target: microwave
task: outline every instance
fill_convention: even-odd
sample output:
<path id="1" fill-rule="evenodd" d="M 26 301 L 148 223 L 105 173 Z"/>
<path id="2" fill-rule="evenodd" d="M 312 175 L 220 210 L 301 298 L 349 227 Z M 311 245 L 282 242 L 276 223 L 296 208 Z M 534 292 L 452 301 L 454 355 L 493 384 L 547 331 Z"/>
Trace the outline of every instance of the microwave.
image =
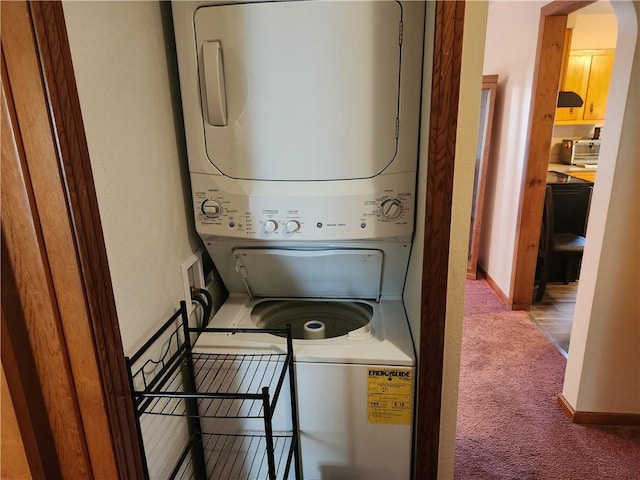
<path id="1" fill-rule="evenodd" d="M 560 159 L 562 163 L 573 165 L 596 165 L 598 162 L 601 140 L 597 139 L 577 140 L 563 139 L 561 144 Z"/>

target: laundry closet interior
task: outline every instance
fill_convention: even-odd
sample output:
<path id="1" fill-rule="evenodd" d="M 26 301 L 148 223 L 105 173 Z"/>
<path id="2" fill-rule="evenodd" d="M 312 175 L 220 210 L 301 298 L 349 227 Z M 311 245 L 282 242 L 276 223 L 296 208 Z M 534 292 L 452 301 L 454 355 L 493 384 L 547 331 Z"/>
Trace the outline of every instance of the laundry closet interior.
<path id="1" fill-rule="evenodd" d="M 186 154 L 176 159 L 185 181 L 185 192 L 165 192 L 185 198 L 188 228 L 196 233 L 206 280 L 215 282 L 213 298 L 204 298 L 213 315 L 206 321 L 188 297 L 185 306 L 175 302 L 174 314 L 157 318 L 156 325 L 125 347 L 131 367 L 134 396 L 149 478 L 410 478 L 413 459 L 416 347 L 404 297 L 415 233 L 426 8 L 422 2 L 328 2 L 311 0 L 274 2 L 173 2 L 171 14 L 180 90 L 178 115 L 184 123 Z"/>

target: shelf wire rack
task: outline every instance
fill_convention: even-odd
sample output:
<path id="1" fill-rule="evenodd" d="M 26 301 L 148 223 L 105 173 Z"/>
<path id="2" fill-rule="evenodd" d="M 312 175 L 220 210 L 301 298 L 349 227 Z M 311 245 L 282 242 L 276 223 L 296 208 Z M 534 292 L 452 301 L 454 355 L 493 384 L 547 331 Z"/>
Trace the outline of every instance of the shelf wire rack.
<path id="1" fill-rule="evenodd" d="M 133 356 L 126 358 L 140 444 L 145 460 L 145 477 L 149 477 L 140 420 L 145 416 L 185 417 L 189 434 L 187 442 L 178 454 L 176 463 L 168 478 L 173 479 L 288 479 L 291 471 L 300 479 L 299 441 L 291 329 L 247 329 L 193 328 L 189 326 L 185 302 L 181 302 L 180 308 Z M 204 332 L 234 335 L 248 333 L 283 335 L 287 336 L 287 350 L 281 353 L 257 353 L 249 351 L 238 353 L 197 353 L 192 350 L 192 338 Z M 272 422 L 274 411 L 287 376 L 289 380 L 291 411 L 290 431 L 274 433 Z M 205 419 L 263 419 L 260 431 L 232 432 L 215 430 L 220 424 Z"/>

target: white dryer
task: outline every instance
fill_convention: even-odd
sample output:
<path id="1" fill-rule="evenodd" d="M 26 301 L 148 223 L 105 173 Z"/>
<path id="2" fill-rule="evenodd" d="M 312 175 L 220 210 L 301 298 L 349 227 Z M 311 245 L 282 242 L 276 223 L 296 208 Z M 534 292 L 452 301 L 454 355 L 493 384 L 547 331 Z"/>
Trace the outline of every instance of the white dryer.
<path id="1" fill-rule="evenodd" d="M 308 0 L 265 2 L 173 2 L 173 13 L 196 228 L 231 296 L 211 320 L 212 327 L 273 327 L 287 322 L 293 326 L 303 473 L 305 479 L 409 479 L 412 447 L 414 350 L 401 297 L 409 258 L 414 220 L 424 19 L 423 2 L 372 1 L 342 2 Z M 279 349 L 284 340 L 274 336 L 237 336 L 202 333 L 195 346 L 202 351 L 239 348 Z"/>

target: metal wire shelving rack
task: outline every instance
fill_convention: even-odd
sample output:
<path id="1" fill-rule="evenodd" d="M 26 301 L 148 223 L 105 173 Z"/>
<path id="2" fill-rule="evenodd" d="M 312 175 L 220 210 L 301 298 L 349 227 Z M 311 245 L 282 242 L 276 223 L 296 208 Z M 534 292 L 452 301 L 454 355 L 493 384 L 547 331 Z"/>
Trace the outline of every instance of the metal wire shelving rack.
<path id="1" fill-rule="evenodd" d="M 300 466 L 292 339 L 290 329 L 245 329 L 195 328 L 189 326 L 185 301 L 181 302 L 179 310 L 132 356 L 126 358 L 141 448 L 144 456 L 145 476 L 149 478 L 141 421 L 144 416 L 154 415 L 184 418 L 187 422 L 188 438 L 169 477 L 171 479 L 287 479 L 294 473 L 296 479 L 301 477 Z M 192 339 L 201 332 L 210 332 L 236 335 L 261 333 L 287 335 L 286 352 L 270 353 L 241 352 L 227 353 L 197 353 L 192 350 Z M 274 432 L 272 422 L 275 409 L 279 401 L 288 401 L 280 396 L 287 377 L 289 382 L 291 418 L 290 430 Z M 236 424 L 232 429 L 224 428 L 226 420 L 261 419 L 262 423 L 253 421 L 251 430 L 239 431 Z"/>

